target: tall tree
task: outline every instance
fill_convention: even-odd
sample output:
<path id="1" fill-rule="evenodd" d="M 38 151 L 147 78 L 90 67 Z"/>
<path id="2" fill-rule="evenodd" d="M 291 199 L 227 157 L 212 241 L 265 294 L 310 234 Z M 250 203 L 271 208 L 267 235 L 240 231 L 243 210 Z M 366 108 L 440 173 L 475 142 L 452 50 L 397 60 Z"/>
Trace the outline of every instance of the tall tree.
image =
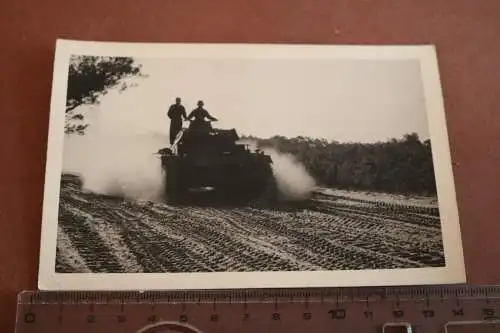
<path id="1" fill-rule="evenodd" d="M 68 72 L 66 107 L 66 122 L 65 131 L 67 134 L 74 133 L 83 134 L 87 125 L 83 124 L 75 124 L 70 120 L 83 120 L 83 114 L 71 112 L 80 105 L 89 104 L 95 104 L 99 102 L 99 98 L 107 93 L 109 89 L 119 86 L 120 90 L 125 90 L 128 86 L 123 82 L 123 78 L 141 75 L 141 66 L 136 64 L 134 59 L 130 57 L 112 57 L 79 55 L 71 56 Z"/>

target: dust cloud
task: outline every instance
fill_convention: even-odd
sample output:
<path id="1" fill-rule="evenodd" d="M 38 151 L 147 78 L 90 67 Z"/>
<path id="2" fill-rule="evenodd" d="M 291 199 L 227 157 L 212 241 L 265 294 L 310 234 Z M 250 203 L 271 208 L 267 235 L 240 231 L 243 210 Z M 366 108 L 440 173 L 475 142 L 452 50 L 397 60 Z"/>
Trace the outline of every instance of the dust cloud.
<path id="1" fill-rule="evenodd" d="M 281 201 L 289 201 L 302 200 L 308 198 L 316 185 L 314 178 L 310 175 L 306 169 L 293 155 L 280 152 L 274 148 L 269 147 L 259 148 L 257 142 L 250 140 L 240 140 L 240 143 L 247 145 L 249 149 L 254 150 L 257 148 L 271 156 L 273 163 L 273 171 L 276 179 Z"/>
<path id="2" fill-rule="evenodd" d="M 272 148 L 261 149 L 270 155 L 273 160 L 273 170 L 278 184 L 278 188 L 281 195 L 281 199 L 289 201 L 290 200 L 302 200 L 308 198 L 316 185 L 315 181 L 309 174 L 303 165 L 299 162 L 290 154 L 283 154 Z"/>
<path id="3" fill-rule="evenodd" d="M 66 136 L 64 141 L 63 172 L 76 174 L 81 178 L 83 190 L 105 195 L 115 196 L 142 201 L 161 201 L 165 199 L 164 194 L 165 177 L 157 153 L 159 149 L 168 146 L 168 122 L 164 112 L 156 112 L 157 116 L 146 116 L 151 114 L 145 107 L 140 89 L 135 89 L 123 94 L 113 90 L 104 97 L 99 105 L 81 107 L 74 110 L 84 116 L 84 121 L 89 124 L 84 135 L 72 134 Z M 276 178 L 281 200 L 286 201 L 306 199 L 316 184 L 314 179 L 309 175 L 304 166 L 291 156 L 266 147 L 263 151 L 273 158 L 273 170 Z M 253 149 L 257 148 L 256 142 L 243 142 L 251 145 Z"/>
<path id="4" fill-rule="evenodd" d="M 168 137 L 162 133 L 151 132 L 146 128 L 141 128 L 137 126 L 141 121 L 141 114 L 145 109 L 132 107 L 123 108 L 115 103 L 123 96 L 110 96 L 101 105 L 93 107 L 85 107 L 81 112 L 89 124 L 84 135 L 66 135 L 64 143 L 63 172 L 79 175 L 82 181 L 83 190 L 105 195 L 116 196 L 134 200 L 159 201 L 163 199 L 164 178 L 159 159 L 155 154 L 159 149 L 168 145 Z"/>

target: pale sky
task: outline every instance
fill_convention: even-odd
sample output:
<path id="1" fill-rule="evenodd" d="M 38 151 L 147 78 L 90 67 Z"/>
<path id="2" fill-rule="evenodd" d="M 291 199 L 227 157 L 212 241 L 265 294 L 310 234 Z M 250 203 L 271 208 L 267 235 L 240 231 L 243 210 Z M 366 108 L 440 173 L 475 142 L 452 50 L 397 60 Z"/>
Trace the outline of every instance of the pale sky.
<path id="1" fill-rule="evenodd" d="M 141 131 L 168 134 L 169 122 L 165 113 L 178 95 L 189 113 L 196 105 L 197 100 L 202 99 L 207 110 L 220 121 L 213 125 L 222 128 L 236 128 L 238 133 L 266 137 L 275 135 L 294 136 L 300 135 L 339 141 L 371 142 L 401 137 L 410 132 L 417 132 L 422 140 L 429 137 L 418 61 L 406 60 L 294 60 L 224 59 L 192 60 L 137 59 L 148 78 L 138 80 L 138 86 L 128 90 L 118 96 L 109 99 L 107 109 L 112 106 L 114 115 L 120 117 L 123 122 Z"/>

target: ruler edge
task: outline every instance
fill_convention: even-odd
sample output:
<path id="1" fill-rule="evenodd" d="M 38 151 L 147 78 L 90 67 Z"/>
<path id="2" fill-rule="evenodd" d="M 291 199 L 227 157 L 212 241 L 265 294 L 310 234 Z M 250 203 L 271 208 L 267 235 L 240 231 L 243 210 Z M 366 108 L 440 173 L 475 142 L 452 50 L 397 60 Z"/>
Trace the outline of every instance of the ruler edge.
<path id="1" fill-rule="evenodd" d="M 305 296 L 315 290 L 309 289 L 292 289 L 285 288 L 281 289 L 239 289 L 235 290 L 231 289 L 199 290 L 191 290 L 183 291 L 173 290 L 169 291 L 161 290 L 137 291 L 79 291 L 75 290 L 63 291 L 23 290 L 18 293 L 17 298 L 17 309 L 14 333 L 19 333 L 21 328 L 21 315 L 29 304 L 25 301 L 27 297 L 31 299 L 33 305 L 37 305 L 54 304 L 54 302 L 36 302 L 36 295 L 66 295 L 73 296 L 76 302 L 63 302 L 66 304 L 85 303 L 77 296 L 100 295 L 106 294 L 111 295 L 120 295 L 124 296 L 139 295 L 171 294 L 178 295 L 199 294 L 216 295 L 222 293 L 228 294 L 236 292 L 242 294 L 246 292 L 265 295 L 266 292 L 271 296 L 281 293 L 303 293 Z M 451 298 L 470 299 L 500 299 L 500 285 L 468 285 L 413 286 L 378 287 L 348 288 L 344 287 L 336 288 L 321 288 L 315 289 L 318 293 L 332 291 L 332 290 L 338 294 L 346 290 L 352 293 L 358 290 L 375 291 L 383 291 L 387 295 L 394 295 L 399 291 L 406 291 L 408 295 L 418 296 L 410 301 L 416 300 L 435 299 L 438 295 L 437 291 L 447 291 Z M 470 324 L 481 325 L 500 325 L 500 320 L 497 316 L 490 319 L 466 321 L 446 321 L 442 327 L 447 333 L 449 328 L 458 325 Z M 170 304 L 179 303 L 186 303 L 184 298 L 179 301 L 165 302 Z M 256 301 L 256 303 L 269 303 L 277 300 L 273 299 L 269 299 L 266 301 Z M 128 302 L 129 298 L 122 298 L 126 305 Z M 388 300 L 399 300 L 398 296 Z M 95 304 L 93 299 L 89 304 Z M 395 324 L 401 325 L 402 321 Z M 434 291 L 434 293 L 428 293 L 428 291 Z M 412 295 L 411 291 L 415 291 Z"/>
<path id="2" fill-rule="evenodd" d="M 152 302 L 161 303 L 266 303 L 302 302 L 310 300 L 333 301 L 339 302 L 352 301 L 363 301 L 391 299 L 404 300 L 456 299 L 474 299 L 478 298 L 493 299 L 500 299 L 500 285 L 473 285 L 462 284 L 458 285 L 406 286 L 374 287 L 358 287 L 350 288 L 346 287 L 332 288 L 285 288 L 255 289 L 209 289 L 187 290 L 155 290 L 105 291 L 66 290 L 56 291 L 34 290 L 22 290 L 17 295 L 17 307 L 29 304 L 58 304 L 63 303 L 68 304 L 89 303 L 98 304 L 139 302 L 139 299 L 148 304 Z"/>

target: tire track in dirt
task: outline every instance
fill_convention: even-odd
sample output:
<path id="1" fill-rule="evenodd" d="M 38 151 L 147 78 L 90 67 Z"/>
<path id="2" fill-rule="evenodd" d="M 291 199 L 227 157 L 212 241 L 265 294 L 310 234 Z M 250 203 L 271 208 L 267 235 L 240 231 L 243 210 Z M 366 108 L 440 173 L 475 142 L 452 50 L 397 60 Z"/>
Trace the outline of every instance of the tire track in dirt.
<path id="1" fill-rule="evenodd" d="M 218 258 L 222 261 L 217 271 L 224 271 L 228 270 L 233 271 L 232 266 L 235 265 L 237 271 L 248 270 L 268 270 L 272 267 L 279 267 L 284 270 L 287 270 L 295 268 L 288 261 L 281 259 L 277 253 L 271 254 L 257 250 L 238 240 L 233 230 L 229 229 L 220 219 L 211 219 L 212 214 L 202 209 L 190 208 L 188 218 L 194 223 L 187 223 L 186 226 L 189 233 L 195 235 L 196 241 L 203 243 L 211 248 L 211 252 L 218 256 L 221 254 L 226 258 Z M 204 224 L 197 221 L 206 221 Z M 244 225 L 245 221 L 239 221 Z"/>
<path id="2" fill-rule="evenodd" d="M 233 211 L 225 210 L 214 210 L 207 211 L 207 214 L 214 215 L 222 217 L 226 224 L 225 226 L 226 232 L 234 237 L 241 245 L 254 251 L 263 252 L 274 257 L 277 255 L 280 261 L 285 262 L 296 270 L 302 270 L 321 269 L 322 267 L 313 264 L 307 260 L 302 260 L 303 255 L 299 256 L 294 255 L 292 245 L 285 236 L 287 235 L 269 236 L 269 230 L 263 229 L 253 222 L 256 216 L 248 214 L 244 219 L 240 216 L 236 217 Z M 273 268 L 275 270 L 280 268 Z"/>
<path id="3" fill-rule="evenodd" d="M 120 249 L 126 249 L 130 254 L 127 256 L 121 256 L 123 265 L 127 267 L 133 267 L 133 271 L 150 272 L 160 272 L 164 271 L 177 272 L 184 271 L 190 268 L 197 270 L 200 265 L 196 260 L 191 260 L 182 243 L 168 237 L 162 237 L 150 227 L 150 221 L 144 222 L 145 210 L 138 214 L 138 206 L 122 200 L 117 207 L 110 206 L 115 202 L 112 200 L 105 203 L 98 202 L 87 208 L 87 211 L 91 211 L 100 220 L 107 220 L 116 226 L 108 228 L 108 233 L 103 234 L 102 237 L 107 237 L 106 243 L 110 243 L 110 239 L 115 239 L 119 238 L 123 244 L 118 247 Z M 130 273 L 131 270 L 124 270 Z"/>
<path id="4" fill-rule="evenodd" d="M 220 218 L 220 211 L 217 212 L 216 218 L 214 218 L 214 212 L 199 209 L 195 207 L 191 207 L 185 210 L 184 215 L 177 224 L 184 234 L 189 234 L 194 235 L 188 238 L 206 250 L 202 253 L 198 253 L 203 257 L 205 262 L 212 263 L 211 265 L 215 271 L 224 271 L 228 270 L 235 271 L 256 270 L 255 265 L 272 265 L 286 269 L 290 269 L 290 263 L 280 258 L 274 253 L 262 253 L 262 249 L 255 250 L 240 241 L 234 231 L 229 229 L 224 219 Z M 159 219 L 159 216 L 151 216 L 151 220 Z M 155 211 L 161 215 L 161 211 Z"/>
<path id="5" fill-rule="evenodd" d="M 443 249 L 441 243 L 440 233 L 433 228 L 422 226 L 417 227 L 413 225 L 409 225 L 403 222 L 374 216 L 363 212 L 338 210 L 336 215 L 345 217 L 347 222 L 344 225 L 345 230 L 340 234 L 344 240 L 363 248 L 379 252 L 387 253 L 396 257 L 404 257 L 411 261 L 415 261 L 420 262 L 425 265 L 438 266 L 442 265 L 443 261 Z"/>
<path id="6" fill-rule="evenodd" d="M 246 246 L 254 248 L 256 250 L 264 251 L 270 254 L 276 253 L 283 259 L 289 261 L 292 265 L 296 265 L 298 270 L 320 270 L 324 268 L 315 264 L 310 260 L 316 257 L 312 254 L 306 253 L 306 249 L 293 244 L 283 236 L 270 236 L 273 231 L 260 227 L 263 225 L 254 223 L 254 220 L 258 219 L 258 215 L 250 211 L 239 215 L 237 211 L 214 210 L 207 212 L 213 215 L 217 215 L 223 218 L 232 228 L 231 233 L 236 235 L 240 242 Z M 250 220 L 245 224 L 245 219 L 249 219 L 250 216 Z"/>
<path id="7" fill-rule="evenodd" d="M 197 264 L 191 267 L 191 271 L 212 271 L 223 270 L 225 266 L 221 261 L 225 257 L 220 255 L 221 249 L 212 249 L 215 245 L 214 240 L 210 238 L 208 233 L 202 229 L 202 225 L 205 221 L 192 219 L 188 209 L 178 211 L 175 215 L 165 219 L 165 215 L 159 210 L 151 210 L 143 217 L 147 221 L 148 227 L 151 227 L 158 234 L 176 238 L 178 243 L 183 247 L 185 251 L 182 256 L 190 258 Z M 166 257 L 163 260 L 167 262 L 173 259 Z"/>
<path id="8" fill-rule="evenodd" d="M 65 232 L 61 226 L 58 226 L 57 240 L 56 253 L 56 271 L 61 272 L 71 272 L 86 273 L 90 273 L 91 271 L 87 266 L 84 259 L 80 255 L 78 251 L 72 244 L 70 239 Z"/>
<path id="9" fill-rule="evenodd" d="M 407 266 L 409 265 L 413 267 L 418 266 L 418 263 L 399 258 L 387 256 L 381 251 L 373 251 L 361 248 L 357 248 L 339 238 L 334 234 L 329 234 L 329 237 L 324 237 L 324 234 L 319 236 L 317 233 L 304 233 L 291 229 L 284 231 L 288 237 L 293 239 L 296 244 L 301 244 L 303 250 L 311 247 L 307 244 L 314 244 L 314 251 L 315 255 L 320 262 L 324 269 L 348 269 L 352 267 L 372 268 L 371 266 L 375 263 L 376 267 L 386 266 L 390 264 L 391 267 L 399 264 L 393 262 L 403 262 Z M 333 220 L 337 220 L 329 217 L 323 217 L 328 220 L 328 226 L 334 225 Z M 271 223 L 266 225 L 272 228 L 277 224 Z M 279 232 L 283 232 L 282 228 L 278 228 Z M 265 221 L 265 218 L 260 221 Z"/>
<path id="10" fill-rule="evenodd" d="M 401 211 L 405 208 L 397 208 L 390 206 L 388 208 L 384 207 L 380 207 L 373 205 L 366 205 L 361 208 L 355 205 L 339 204 L 334 201 L 321 200 L 319 201 L 316 209 L 327 214 L 334 214 L 340 211 L 343 211 L 347 213 L 359 214 L 380 219 L 385 219 L 398 221 L 400 223 L 405 223 L 414 225 L 420 227 L 427 227 L 436 229 L 440 228 L 439 216 L 426 217 L 418 213 L 412 213 Z"/>
<path id="11" fill-rule="evenodd" d="M 201 233 L 198 225 L 202 225 L 208 222 L 213 225 L 210 232 L 221 227 L 224 222 L 221 215 L 216 213 L 213 215 L 207 212 L 207 216 L 200 216 L 195 207 L 178 210 L 175 221 L 164 221 L 164 226 L 154 221 L 161 221 L 163 214 L 162 206 L 152 208 L 152 215 L 148 218 L 152 222 L 151 226 L 160 233 L 173 233 L 182 240 L 191 251 L 191 256 L 196 258 L 205 268 L 204 270 L 218 270 L 216 271 L 231 269 L 230 264 L 225 262 L 220 262 L 223 258 L 220 254 L 220 249 L 213 248 L 214 244 L 206 239 L 203 235 L 197 236 Z M 239 262 L 235 262 L 235 269 L 240 271 L 251 268 L 248 267 L 242 267 L 243 263 Z M 194 236 L 185 236 L 189 234 Z"/>
<path id="12" fill-rule="evenodd" d="M 58 245 L 58 271 L 80 270 L 77 263 L 71 264 L 66 252 L 74 248 L 92 271 L 125 272 L 135 271 L 150 272 L 252 271 L 289 270 L 403 268 L 444 265 L 439 227 L 439 217 L 433 207 L 406 205 L 400 201 L 396 203 L 337 196 L 320 195 L 303 209 L 266 209 L 251 207 L 214 207 L 176 206 L 160 203 L 140 203 L 81 192 L 76 184 L 63 184 L 61 194 L 60 226 L 67 238 Z"/>
<path id="13" fill-rule="evenodd" d="M 88 226 L 88 222 L 85 217 L 74 215 L 71 211 L 71 205 L 68 209 L 68 204 L 64 203 L 60 206 L 59 219 L 59 224 L 70 240 L 71 244 L 77 249 L 80 255 L 84 259 L 87 266 L 93 272 L 109 272 L 107 273 L 124 272 L 123 268 L 117 259 L 111 253 L 111 249 L 104 245 L 100 236 Z"/>
<path id="14" fill-rule="evenodd" d="M 172 272 L 200 271 L 207 270 L 207 267 L 197 254 L 190 249 L 188 244 L 182 240 L 182 238 L 177 237 L 171 232 L 172 228 L 170 226 L 167 231 L 164 224 L 160 225 L 160 221 L 152 219 L 148 216 L 143 215 L 141 221 L 134 229 L 128 232 L 135 235 L 137 239 L 136 243 L 142 244 L 143 248 L 146 253 L 156 253 L 156 259 L 167 271 Z"/>
<path id="15" fill-rule="evenodd" d="M 113 215 L 121 211 L 118 209 L 109 210 L 109 206 L 105 206 L 99 202 L 93 203 L 90 210 L 87 206 L 89 202 L 81 199 L 73 195 L 68 201 L 73 203 L 69 209 L 74 216 L 85 217 L 88 226 L 93 232 L 99 236 L 103 245 L 109 249 L 109 254 L 115 258 L 123 266 L 122 269 L 128 272 L 133 273 L 142 272 L 143 270 L 140 263 L 124 241 L 120 232 L 123 228 L 123 224 L 128 222 L 117 218 Z"/>

